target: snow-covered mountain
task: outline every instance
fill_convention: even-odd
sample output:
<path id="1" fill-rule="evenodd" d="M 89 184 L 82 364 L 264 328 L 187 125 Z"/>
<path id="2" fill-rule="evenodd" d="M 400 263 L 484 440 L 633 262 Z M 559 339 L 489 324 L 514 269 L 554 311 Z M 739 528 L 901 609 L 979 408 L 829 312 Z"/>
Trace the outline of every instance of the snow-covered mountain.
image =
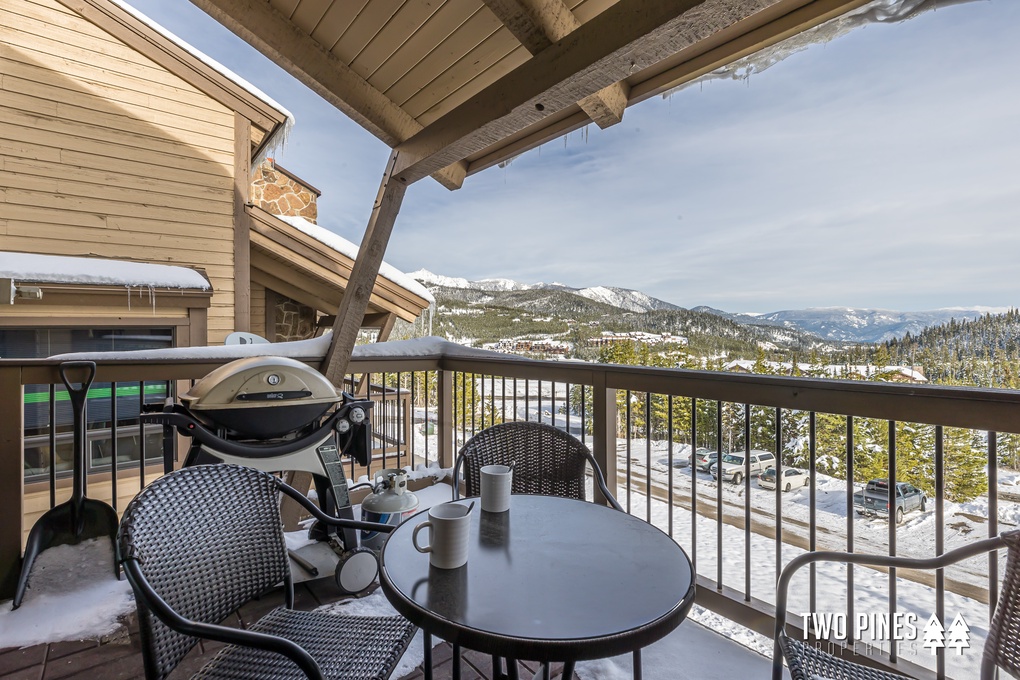
<path id="1" fill-rule="evenodd" d="M 643 312 L 661 310 L 674 310 L 682 309 L 678 306 L 650 296 L 639 291 L 621 288 L 601 286 L 588 288 L 576 288 L 558 283 L 543 283 L 527 284 L 504 278 L 488 279 L 473 281 L 458 277 L 449 277 L 433 273 L 424 269 L 409 273 L 410 277 L 420 282 L 427 287 L 437 287 L 491 291 L 538 290 L 548 289 L 571 292 L 591 300 L 634 312 Z"/>
<path id="2" fill-rule="evenodd" d="M 926 311 L 906 312 L 878 309 L 835 307 L 777 311 L 763 314 L 731 313 L 705 306 L 696 306 L 690 311 L 709 313 L 741 324 L 758 326 L 771 325 L 806 332 L 830 341 L 874 343 L 903 338 L 908 332 L 915 335 L 927 327 L 944 324 L 951 320 L 972 320 L 988 314 L 999 314 L 1007 312 L 1008 308 L 979 307 L 954 307 Z M 424 269 L 408 274 L 429 288 L 438 287 L 478 291 L 507 291 L 558 290 L 573 293 L 593 301 L 637 313 L 656 311 L 683 310 L 680 306 L 655 298 L 636 290 L 603 286 L 584 288 L 574 288 L 560 283 L 545 283 L 525 284 L 509 279 L 488 279 L 477 281 L 439 275 Z"/>
<path id="3" fill-rule="evenodd" d="M 770 323 L 803 330 L 828 340 L 873 343 L 902 338 L 908 333 L 915 335 L 927 327 L 946 323 L 952 320 L 975 319 L 985 315 L 1005 313 L 1009 308 L 974 307 L 970 308 L 946 308 L 926 311 L 906 312 L 888 310 L 834 307 L 797 310 L 785 310 L 759 315 L 728 315 L 734 320 L 757 324 Z"/>

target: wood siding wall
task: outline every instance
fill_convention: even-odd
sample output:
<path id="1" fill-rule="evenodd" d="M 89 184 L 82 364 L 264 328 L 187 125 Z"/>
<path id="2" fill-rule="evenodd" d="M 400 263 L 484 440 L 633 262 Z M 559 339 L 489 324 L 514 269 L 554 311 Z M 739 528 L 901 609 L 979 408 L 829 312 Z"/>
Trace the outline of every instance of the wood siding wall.
<path id="1" fill-rule="evenodd" d="M 266 337 L 266 290 L 264 286 L 256 282 L 252 282 L 251 287 L 251 317 L 250 332 Z"/>
<path id="2" fill-rule="evenodd" d="M 0 5 L 0 250 L 131 259 L 205 269 L 215 291 L 208 314 L 208 342 L 219 343 L 234 327 L 234 249 L 233 237 L 234 113 L 173 74 L 53 0 L 4 0 Z M 124 309 L 89 310 L 92 317 L 125 314 L 126 295 Z M 25 306 L 0 307 L 0 315 L 25 312 Z"/>

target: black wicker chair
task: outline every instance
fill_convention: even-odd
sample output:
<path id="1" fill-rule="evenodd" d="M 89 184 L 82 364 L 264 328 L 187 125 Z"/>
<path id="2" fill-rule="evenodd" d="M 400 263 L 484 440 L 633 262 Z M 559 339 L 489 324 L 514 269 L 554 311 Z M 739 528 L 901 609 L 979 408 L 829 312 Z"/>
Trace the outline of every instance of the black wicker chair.
<path id="1" fill-rule="evenodd" d="M 808 680 L 812 678 L 838 678 L 842 680 L 901 680 L 904 676 L 861 665 L 826 653 L 807 641 L 788 636 L 786 630 L 787 595 L 792 577 L 799 568 L 815 562 L 828 561 L 877 566 L 928 570 L 942 568 L 965 559 L 1006 547 L 1009 551 L 1001 591 L 983 651 L 981 680 L 993 680 L 997 666 L 1020 679 L 1020 531 L 1012 531 L 953 550 L 935 558 L 919 559 L 837 552 L 814 552 L 797 556 L 783 569 L 777 587 L 777 607 L 772 680 L 782 680 L 783 657 L 787 662 L 792 680 Z"/>
<path id="2" fill-rule="evenodd" d="M 126 508 L 117 538 L 121 561 L 136 596 L 146 677 L 150 680 L 166 678 L 201 638 L 228 643 L 194 678 L 268 679 L 329 678 L 388 679 L 416 629 L 402 617 L 351 617 L 293 610 L 294 594 L 279 508 L 282 493 L 291 497 L 324 523 L 389 530 L 381 526 L 326 516 L 308 499 L 270 474 L 235 465 L 202 465 L 171 472 L 144 489 Z M 243 604 L 282 583 L 285 588 L 286 606 L 277 608 L 246 630 L 217 625 Z"/>
<path id="3" fill-rule="evenodd" d="M 466 442 L 458 454 L 454 470 L 454 498 L 459 497 L 460 477 L 463 471 L 466 496 L 476 496 L 480 493 L 481 467 L 494 464 L 507 465 L 515 461 L 512 485 L 512 494 L 539 494 L 586 500 L 585 478 L 587 465 L 591 466 L 594 479 L 601 493 L 615 509 L 623 509 L 607 488 L 602 471 L 586 445 L 571 435 L 547 424 L 523 421 L 498 424 L 479 432 Z"/>
<path id="4" fill-rule="evenodd" d="M 624 510 L 607 488 L 602 471 L 587 446 L 571 435 L 550 425 L 536 422 L 521 421 L 497 424 L 474 435 L 459 451 L 454 468 L 454 499 L 459 498 L 460 478 L 463 469 L 465 492 L 467 496 L 479 496 L 481 484 L 481 467 L 488 465 L 507 465 L 514 462 L 511 492 L 515 494 L 539 494 L 586 500 L 586 466 L 590 464 L 596 485 L 605 499 L 617 510 Z M 500 659 L 493 656 L 493 678 L 506 677 Z M 633 653 L 635 668 L 640 669 L 640 650 Z M 460 653 L 456 646 L 453 653 Z"/>

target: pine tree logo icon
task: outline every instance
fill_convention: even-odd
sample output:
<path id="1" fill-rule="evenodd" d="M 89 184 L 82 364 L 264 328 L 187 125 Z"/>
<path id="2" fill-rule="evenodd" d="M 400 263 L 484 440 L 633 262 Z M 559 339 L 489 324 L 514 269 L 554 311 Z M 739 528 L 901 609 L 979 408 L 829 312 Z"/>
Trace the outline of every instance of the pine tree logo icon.
<path id="1" fill-rule="evenodd" d="M 963 655 L 963 648 L 970 648 L 970 629 L 961 613 L 957 615 L 946 631 L 945 638 L 945 646 L 956 650 L 957 655 Z"/>
<path id="2" fill-rule="evenodd" d="M 923 637 L 922 646 L 930 650 L 933 656 L 937 654 L 937 650 L 946 646 L 946 641 L 945 630 L 937 615 L 933 613 L 923 629 Z"/>

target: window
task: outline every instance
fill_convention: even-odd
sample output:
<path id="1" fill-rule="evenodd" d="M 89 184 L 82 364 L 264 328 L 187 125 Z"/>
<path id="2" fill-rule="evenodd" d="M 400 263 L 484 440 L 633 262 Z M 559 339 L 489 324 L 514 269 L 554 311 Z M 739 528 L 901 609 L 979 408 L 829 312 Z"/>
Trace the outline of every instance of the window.
<path id="1" fill-rule="evenodd" d="M 162 426 L 149 426 L 140 431 L 138 417 L 143 404 L 162 403 L 169 394 L 169 383 L 164 380 L 116 384 L 94 382 L 89 391 L 86 415 L 87 439 L 87 459 L 90 471 L 109 470 L 116 452 L 118 468 L 137 468 L 143 455 L 147 463 L 162 459 Z M 49 474 L 52 457 L 57 474 L 63 476 L 70 473 L 73 460 L 73 414 L 68 394 L 63 385 L 54 385 L 52 395 L 50 385 L 26 385 L 24 400 L 25 426 L 25 483 L 44 480 Z M 173 330 L 169 328 L 109 328 L 105 329 L 0 329 L 0 358 L 40 358 L 67 352 L 149 349 L 173 346 Z M 55 441 L 51 442 L 51 419 L 55 424 Z"/>

